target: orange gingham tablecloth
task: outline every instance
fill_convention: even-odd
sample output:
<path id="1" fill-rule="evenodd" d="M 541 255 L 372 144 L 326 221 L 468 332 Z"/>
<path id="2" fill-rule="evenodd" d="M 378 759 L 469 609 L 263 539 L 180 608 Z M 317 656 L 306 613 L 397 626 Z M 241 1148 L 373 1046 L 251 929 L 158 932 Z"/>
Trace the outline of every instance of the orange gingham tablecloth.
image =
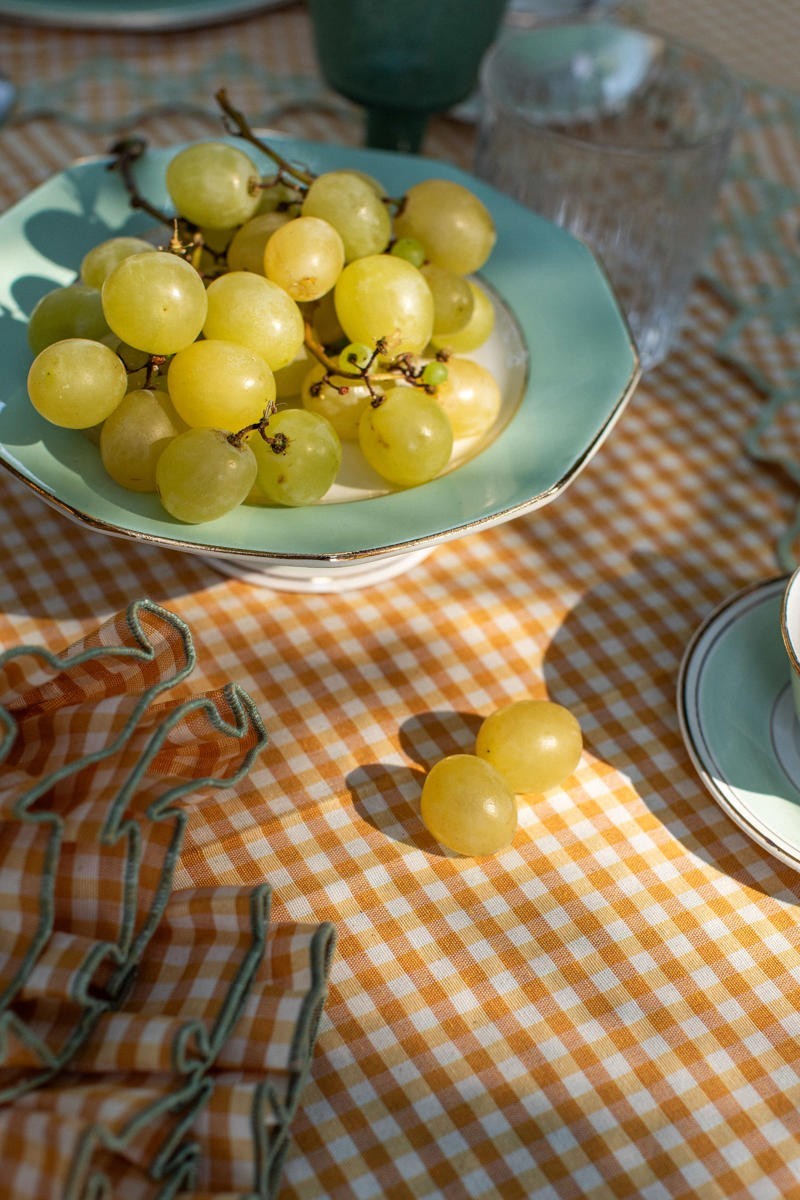
<path id="1" fill-rule="evenodd" d="M 316 1052 L 285 1167 L 282 1198 L 459 1197 L 723 1200 L 800 1198 L 800 879 L 748 839 L 707 795 L 683 747 L 674 703 L 677 669 L 691 635 L 713 607 L 745 584 L 776 574 L 774 539 L 796 508 L 796 490 L 783 474 L 748 460 L 741 441 L 763 402 L 748 378 L 714 353 L 731 311 L 709 286 L 696 286 L 681 341 L 668 362 L 643 381 L 611 438 L 564 496 L 538 513 L 440 547 L 406 578 L 339 596 L 278 594 L 223 577 L 202 559 L 104 537 L 71 524 L 8 474 L 1 476 L 0 642 L 62 646 L 143 595 L 186 620 L 198 647 L 198 685 L 211 690 L 232 678 L 255 699 L 271 739 L 239 801 L 206 799 L 189 824 L 175 883 L 181 888 L 269 882 L 274 920 L 334 923 L 338 940 Z M 547 696 L 573 708 L 585 732 L 585 754 L 568 787 L 521 803 L 520 827 L 511 850 L 480 862 L 443 855 L 419 822 L 418 800 L 423 771 L 443 754 L 470 748 L 480 716 L 521 695 Z M 177 70 L 222 47 L 259 57 L 274 71 L 313 69 L 305 14 L 291 7 L 210 32 L 159 39 L 3 28 L 0 67 L 61 75 L 87 57 L 116 54 Z M 0 195 L 7 204 L 75 157 L 105 150 L 108 138 L 71 122 L 41 118 L 0 129 Z M 798 132 L 759 126 L 751 149 L 762 168 L 800 188 Z M 345 111 L 288 112 L 281 127 L 304 136 L 358 140 L 358 126 Z M 175 112 L 147 119 L 136 127 L 162 145 L 215 131 L 215 119 Z M 432 129 L 428 153 L 469 163 L 471 130 L 443 119 Z M 731 276 L 748 271 L 722 246 L 716 264 Z M 109 96 L 86 100 L 108 116 Z"/>

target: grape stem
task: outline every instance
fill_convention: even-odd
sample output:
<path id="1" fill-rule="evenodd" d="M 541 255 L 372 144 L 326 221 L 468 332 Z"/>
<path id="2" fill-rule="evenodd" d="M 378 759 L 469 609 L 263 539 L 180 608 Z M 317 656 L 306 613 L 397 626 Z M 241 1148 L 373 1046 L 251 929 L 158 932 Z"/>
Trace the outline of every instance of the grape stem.
<path id="1" fill-rule="evenodd" d="M 215 94 L 215 98 L 223 113 L 223 123 L 229 132 L 244 139 L 258 149 L 275 163 L 281 173 L 290 176 L 309 187 L 314 181 L 315 175 L 292 164 L 256 135 L 245 115 L 232 105 L 227 94 L 227 89 L 221 88 Z"/>
<path id="2" fill-rule="evenodd" d="M 175 219 L 162 211 L 148 201 L 140 192 L 134 176 L 134 164 L 146 153 L 147 143 L 144 138 L 132 137 L 116 142 L 109 152 L 115 156 L 106 169 L 118 171 L 122 178 L 132 207 L 146 212 L 158 222 L 167 226 L 177 232 Z"/>
<path id="3" fill-rule="evenodd" d="M 395 382 L 400 377 L 412 386 L 418 387 L 430 394 L 436 394 L 436 386 L 426 383 L 422 378 L 424 367 L 415 365 L 411 355 L 403 354 L 385 364 L 381 371 L 373 371 L 374 363 L 386 352 L 387 346 L 385 339 L 378 339 L 368 361 L 361 367 L 354 363 L 351 371 L 341 365 L 341 359 L 333 359 L 316 337 L 311 319 L 307 317 L 304 322 L 305 328 L 304 344 L 309 353 L 325 368 L 325 374 L 314 386 L 318 389 L 327 384 L 342 394 L 346 393 L 347 384 L 343 388 L 336 383 L 335 379 L 357 382 L 365 386 L 370 394 L 372 407 L 377 407 L 384 401 L 384 393 L 373 385 L 377 383 Z"/>

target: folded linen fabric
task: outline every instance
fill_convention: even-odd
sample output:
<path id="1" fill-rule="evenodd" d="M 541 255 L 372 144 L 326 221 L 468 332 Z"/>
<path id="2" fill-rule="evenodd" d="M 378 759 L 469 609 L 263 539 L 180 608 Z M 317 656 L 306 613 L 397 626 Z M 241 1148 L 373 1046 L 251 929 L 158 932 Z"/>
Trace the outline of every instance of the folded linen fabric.
<path id="1" fill-rule="evenodd" d="M 334 936 L 330 925 L 269 925 L 270 886 L 173 890 L 174 873 L 192 803 L 202 802 L 203 789 L 235 789 L 266 742 L 266 733 L 251 698 L 236 686 L 168 702 L 163 693 L 186 680 L 196 660 L 189 630 L 178 618 L 148 601 L 139 601 L 62 654 L 21 646 L 0 654 L 0 1091 L 0 1148 L 6 1184 L 16 1197 L 114 1198 L 188 1195 L 270 1197 L 277 1187 L 290 1124 L 308 1071 L 324 997 Z"/>

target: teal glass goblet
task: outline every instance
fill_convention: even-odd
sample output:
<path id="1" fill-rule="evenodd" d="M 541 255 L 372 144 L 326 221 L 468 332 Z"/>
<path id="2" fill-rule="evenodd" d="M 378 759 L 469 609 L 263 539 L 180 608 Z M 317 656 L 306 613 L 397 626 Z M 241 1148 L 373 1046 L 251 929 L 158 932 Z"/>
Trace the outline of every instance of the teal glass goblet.
<path id="1" fill-rule="evenodd" d="M 415 153 L 420 150 L 429 118 L 464 100 L 474 90 L 482 57 L 496 36 L 508 0 L 308 0 L 318 64 L 329 87 L 366 109 L 366 145 Z"/>

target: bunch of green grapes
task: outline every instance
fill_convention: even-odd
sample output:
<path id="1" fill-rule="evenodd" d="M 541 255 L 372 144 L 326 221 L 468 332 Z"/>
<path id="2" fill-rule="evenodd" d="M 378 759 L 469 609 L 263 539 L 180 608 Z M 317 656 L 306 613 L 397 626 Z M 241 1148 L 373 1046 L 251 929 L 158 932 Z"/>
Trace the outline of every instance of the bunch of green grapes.
<path id="1" fill-rule="evenodd" d="M 168 161 L 165 183 L 175 211 L 163 217 L 172 234 L 163 246 L 135 236 L 107 238 L 84 255 L 76 281 L 43 297 L 31 315 L 28 338 L 35 356 L 28 375 L 29 398 L 41 416 L 58 425 L 90 431 L 109 476 L 126 489 L 156 493 L 172 518 L 189 523 L 210 521 L 243 504 L 313 505 L 329 491 L 341 467 L 343 441 L 356 442 L 370 466 L 391 486 L 412 487 L 432 480 L 448 467 L 456 439 L 485 433 L 498 417 L 501 393 L 490 371 L 469 357 L 492 333 L 494 306 L 474 275 L 488 258 L 496 237 L 491 215 L 472 191 L 455 182 L 435 178 L 412 185 L 400 199 L 389 199 L 379 182 L 354 170 L 331 170 L 313 177 L 282 162 L 276 174 L 263 179 L 252 157 L 240 146 L 211 140 L 184 147 Z"/>
<path id="2" fill-rule="evenodd" d="M 427 829 L 442 845 L 459 854 L 478 857 L 493 854 L 511 843 L 518 823 L 517 799 L 518 794 L 541 793 L 559 786 L 577 769 L 583 746 L 581 727 L 569 709 L 552 701 L 523 699 L 504 706 L 485 718 L 478 731 L 473 753 L 452 754 L 436 762 L 425 778 L 421 799 L 421 817 Z"/>

